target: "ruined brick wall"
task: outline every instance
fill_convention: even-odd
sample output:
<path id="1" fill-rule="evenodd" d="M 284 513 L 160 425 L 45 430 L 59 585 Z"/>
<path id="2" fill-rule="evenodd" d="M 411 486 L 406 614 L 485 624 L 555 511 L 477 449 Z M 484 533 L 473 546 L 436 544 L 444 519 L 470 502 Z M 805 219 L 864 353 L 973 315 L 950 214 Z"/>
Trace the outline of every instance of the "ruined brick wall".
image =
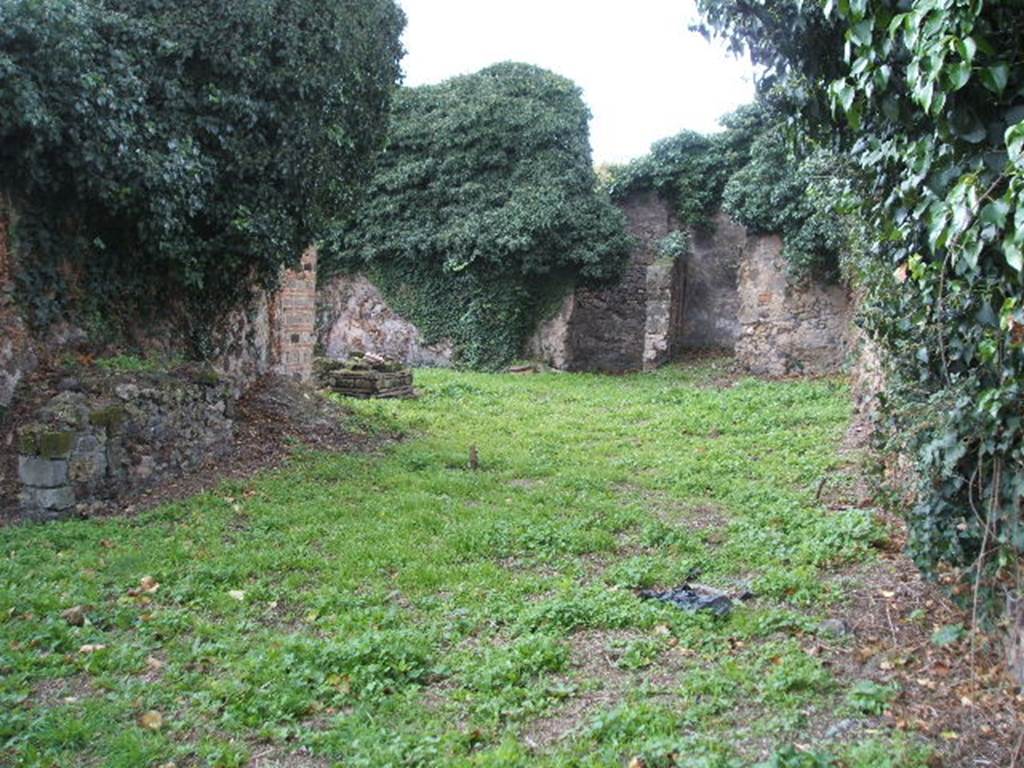
<path id="1" fill-rule="evenodd" d="M 753 374 L 771 376 L 832 373 L 843 369 L 851 354 L 853 306 L 847 289 L 839 285 L 828 285 L 809 280 L 798 281 L 790 278 L 786 261 L 782 255 L 782 240 L 777 236 L 751 236 L 739 272 L 739 319 L 740 333 L 735 349 L 738 363 Z"/>
<path id="2" fill-rule="evenodd" d="M 271 336 L 273 368 L 275 372 L 299 381 L 310 381 L 313 373 L 313 358 L 316 341 L 316 278 L 317 252 L 315 248 L 310 248 L 303 254 L 299 268 L 285 272 L 280 289 L 272 301 L 271 324 Z"/>
<path id="3" fill-rule="evenodd" d="M 263 375 L 273 372 L 302 381 L 311 381 L 313 355 L 316 339 L 316 276 L 317 252 L 311 248 L 304 253 L 299 267 L 282 273 L 279 289 L 275 292 L 256 291 L 246 304 L 235 309 L 219 320 L 211 336 L 214 346 L 210 360 L 216 370 L 233 381 L 239 392 Z"/>

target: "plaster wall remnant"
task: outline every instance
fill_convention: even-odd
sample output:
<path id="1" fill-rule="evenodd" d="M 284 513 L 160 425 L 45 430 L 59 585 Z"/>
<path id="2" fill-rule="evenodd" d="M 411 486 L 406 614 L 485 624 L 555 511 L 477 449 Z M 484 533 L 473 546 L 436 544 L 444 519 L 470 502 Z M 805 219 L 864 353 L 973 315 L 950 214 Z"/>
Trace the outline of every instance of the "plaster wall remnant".
<path id="1" fill-rule="evenodd" d="M 563 300 L 555 312 L 541 322 L 532 336 L 527 340 L 524 353 L 528 359 L 543 361 L 554 368 L 561 370 L 568 370 L 571 361 L 572 349 L 570 342 L 571 323 L 576 309 L 576 293 L 570 293 Z"/>
<path id="2" fill-rule="evenodd" d="M 422 333 L 415 325 L 392 310 L 378 288 L 362 275 L 335 275 L 322 285 L 317 295 L 316 332 L 319 350 L 329 359 L 344 360 L 357 353 L 369 353 L 400 361 L 408 365 L 430 367 L 451 365 L 454 352 L 451 344 L 445 341 L 432 344 L 426 342 Z"/>

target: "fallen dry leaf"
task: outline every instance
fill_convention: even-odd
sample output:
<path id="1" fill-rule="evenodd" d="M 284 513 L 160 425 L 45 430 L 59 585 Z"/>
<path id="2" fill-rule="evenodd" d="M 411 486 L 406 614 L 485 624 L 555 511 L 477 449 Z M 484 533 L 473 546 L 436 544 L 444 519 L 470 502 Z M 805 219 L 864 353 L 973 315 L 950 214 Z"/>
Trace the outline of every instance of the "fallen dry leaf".
<path id="1" fill-rule="evenodd" d="M 84 625 L 86 620 L 86 611 L 84 607 L 80 605 L 77 605 L 62 612 L 61 615 L 69 625 L 80 627 Z"/>
<path id="2" fill-rule="evenodd" d="M 153 577 L 147 575 L 140 579 L 139 587 L 127 590 L 127 594 L 134 597 L 154 593 L 159 589 L 160 585 Z"/>
<path id="3" fill-rule="evenodd" d="M 160 730 L 163 724 L 163 719 L 162 714 L 154 710 L 150 710 L 139 717 L 139 724 L 144 728 L 154 731 Z"/>
<path id="4" fill-rule="evenodd" d="M 85 644 L 80 647 L 79 652 L 81 654 L 90 654 L 98 652 L 104 650 L 107 646 L 104 644 Z"/>

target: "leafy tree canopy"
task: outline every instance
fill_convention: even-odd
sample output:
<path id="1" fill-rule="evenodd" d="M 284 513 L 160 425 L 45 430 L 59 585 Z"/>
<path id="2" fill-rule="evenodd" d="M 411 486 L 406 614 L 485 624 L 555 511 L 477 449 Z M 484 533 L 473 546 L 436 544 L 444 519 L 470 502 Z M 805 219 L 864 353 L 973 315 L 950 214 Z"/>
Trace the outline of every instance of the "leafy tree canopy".
<path id="1" fill-rule="evenodd" d="M 390 136 L 363 204 L 334 236 L 323 254 L 325 270 L 368 270 L 400 309 L 434 338 L 453 338 L 464 364 L 488 367 L 501 365 L 515 355 L 548 301 L 556 298 L 575 280 L 603 280 L 617 275 L 629 248 L 622 216 L 596 188 L 588 135 L 589 113 L 576 86 L 567 79 L 527 64 L 505 63 L 437 85 L 403 89 L 396 95 Z"/>
<path id="2" fill-rule="evenodd" d="M 281 267 L 323 234 L 325 225 L 348 206 L 385 136 L 390 98 L 400 72 L 402 13 L 391 0 L 234 0 L 225 4 L 198 0 L 8 0 L 0 5 L 0 177 L 24 210 L 18 233 L 24 265 L 35 270 L 28 278 L 52 285 L 58 280 L 57 263 L 74 257 L 92 279 L 92 296 L 152 288 L 162 297 L 177 287 L 190 294 L 206 317 L 257 280 L 272 282 Z M 28 292 L 42 322 L 59 312 L 67 296 Z"/>

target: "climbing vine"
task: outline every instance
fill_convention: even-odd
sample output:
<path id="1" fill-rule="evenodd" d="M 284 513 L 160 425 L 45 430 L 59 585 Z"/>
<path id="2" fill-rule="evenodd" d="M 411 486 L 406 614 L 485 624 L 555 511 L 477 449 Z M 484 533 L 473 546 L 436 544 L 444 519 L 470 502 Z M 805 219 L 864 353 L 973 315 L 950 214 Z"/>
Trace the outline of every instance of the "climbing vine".
<path id="1" fill-rule="evenodd" d="M 293 262 L 349 204 L 384 138 L 391 92 L 398 77 L 404 17 L 392 0 L 341 0 L 326 4 L 309 0 L 239 0 L 215 4 L 194 0 L 8 0 L 0 5 L 0 177 L 20 212 L 15 234 L 22 273 L 21 297 L 42 325 L 73 312 L 138 319 L 137 311 L 154 307 L 166 314 L 170 297 L 182 296 L 194 325 L 201 325 L 244 296 L 250 286 L 274 283 L 282 264 Z"/>
<path id="2" fill-rule="evenodd" d="M 515 357 L 546 307 L 578 281 L 601 281 L 617 276 L 629 248 L 622 215 L 597 189 L 588 139 L 588 113 L 578 88 L 566 79 L 536 67 L 508 62 L 434 86 L 403 89 L 396 95 L 391 135 L 361 207 L 325 242 L 320 272 L 368 271 L 397 309 L 415 323 L 432 340 L 451 339 L 461 365 L 484 368 L 499 367 Z"/>
<path id="3" fill-rule="evenodd" d="M 912 554 L 928 572 L 949 569 L 976 584 L 974 608 L 984 609 L 986 596 L 998 605 L 1005 591 L 1019 591 L 1019 562 L 1024 543 L 1021 515 L 1024 495 L 1024 255 L 1024 5 L 992 0 L 847 0 L 748 2 L 744 0 L 699 0 L 709 32 L 723 35 L 738 49 L 748 50 L 775 83 L 796 83 L 791 115 L 802 131 L 835 142 L 857 164 L 847 186 L 847 197 L 857 200 L 867 239 L 852 255 L 866 295 L 861 309 L 864 325 L 883 350 L 889 371 L 884 424 L 896 446 L 914 459 L 920 480 L 910 520 Z"/>

